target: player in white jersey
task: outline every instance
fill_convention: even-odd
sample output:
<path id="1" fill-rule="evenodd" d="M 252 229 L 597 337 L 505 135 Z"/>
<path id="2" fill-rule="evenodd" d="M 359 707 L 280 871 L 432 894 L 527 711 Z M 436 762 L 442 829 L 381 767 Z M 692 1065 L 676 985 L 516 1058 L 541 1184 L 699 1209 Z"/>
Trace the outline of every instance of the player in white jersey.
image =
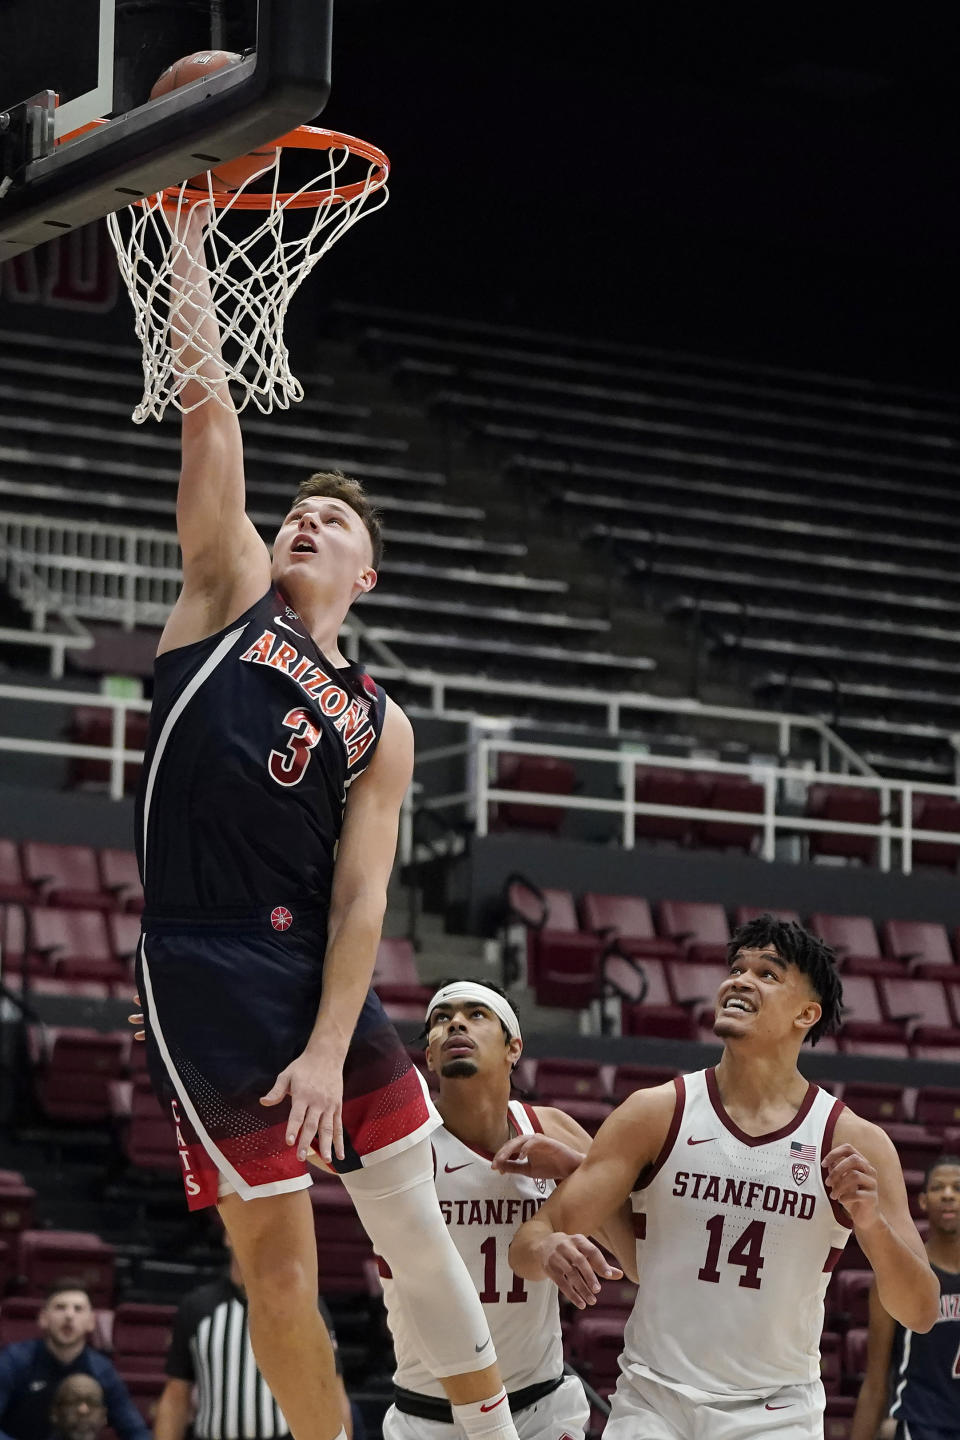
<path id="1" fill-rule="evenodd" d="M 561 1110 L 510 1100 L 511 1074 L 523 1049 L 518 1018 L 507 997 L 485 983 L 460 979 L 440 987 L 426 1011 L 427 1065 L 440 1078 L 437 1104 L 445 1125 L 432 1134 L 437 1192 L 449 1232 L 476 1285 L 490 1329 L 520 1440 L 582 1440 L 590 1407 L 579 1379 L 565 1375 L 557 1288 L 546 1277 L 528 1283 L 510 1271 L 508 1245 L 520 1223 L 534 1215 L 559 1181 L 575 1171 L 590 1146 L 590 1134 Z M 424 1363 L 413 1320 L 382 1261 L 383 1289 L 396 1353 L 395 1401 L 384 1420 L 384 1440 L 463 1440 L 443 1391 Z M 628 1206 L 604 1228 L 603 1241 L 632 1254 L 633 1243 Z"/>
<path id="2" fill-rule="evenodd" d="M 603 1124 L 586 1159 L 566 1185 L 521 1229 L 510 1250 L 511 1265 L 528 1282 L 550 1276 L 581 1309 L 593 1301 L 606 1267 L 603 1257 L 587 1237 L 631 1195 L 640 1292 L 626 1329 L 622 1370 L 604 1440 L 742 1440 L 768 1434 L 783 1440 L 812 1440 L 823 1435 L 824 1395 L 818 1372 L 825 1287 L 851 1227 L 872 1266 L 885 1309 L 913 1331 L 928 1331 L 938 1316 L 939 1291 L 908 1209 L 900 1165 L 890 1138 L 802 1077 L 796 1064 L 801 1044 L 835 1027 L 843 996 L 831 951 L 801 927 L 764 917 L 738 929 L 729 947 L 730 973 L 718 992 L 714 1030 L 725 1046 L 718 1067 L 633 1095 Z"/>

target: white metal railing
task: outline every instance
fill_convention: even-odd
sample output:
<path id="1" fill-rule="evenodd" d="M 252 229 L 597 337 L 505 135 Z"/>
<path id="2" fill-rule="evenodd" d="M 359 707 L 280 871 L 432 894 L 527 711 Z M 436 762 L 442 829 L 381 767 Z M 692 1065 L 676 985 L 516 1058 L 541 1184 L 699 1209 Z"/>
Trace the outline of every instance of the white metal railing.
<path id="1" fill-rule="evenodd" d="M 127 628 L 163 624 L 177 598 L 181 581 L 180 554 L 176 535 L 172 532 L 0 512 L 0 577 L 32 614 L 39 633 L 52 610 L 69 620 L 73 618 L 110 620 Z M 620 735 L 624 721 L 651 714 L 672 715 L 687 722 L 709 720 L 733 721 L 765 736 L 780 758 L 792 754 L 797 734 L 809 735 L 818 746 L 820 770 L 876 776 L 876 772 L 819 717 L 703 703 L 694 699 L 668 698 L 641 693 L 498 679 L 467 673 L 452 675 L 404 664 L 384 638 L 373 636 L 355 611 L 344 628 L 344 649 L 351 659 L 374 659 L 377 680 L 401 681 L 414 698 L 408 706 L 412 713 L 469 722 L 492 699 L 502 701 L 538 699 L 581 711 L 585 722 L 611 736 Z M 516 729 L 532 723 L 523 716 L 507 716 Z"/>
<path id="2" fill-rule="evenodd" d="M 44 755 L 61 758 L 86 758 L 104 761 L 109 765 L 109 794 L 112 799 L 120 800 L 124 793 L 124 768 L 127 763 L 142 764 L 144 751 L 125 748 L 127 714 L 148 712 L 151 707 L 150 701 L 131 697 L 111 697 L 96 693 L 5 684 L 0 684 L 0 702 L 55 704 L 61 707 L 103 708 L 111 716 L 111 739 L 108 745 L 90 745 L 57 740 L 40 740 L 28 735 L 10 734 L 5 703 L 3 733 L 0 737 L 0 751 Z"/>
<path id="3" fill-rule="evenodd" d="M 931 842 L 957 846 L 960 859 L 960 832 L 916 828 L 913 818 L 914 797 L 921 795 L 945 795 L 960 802 L 960 787 L 917 782 L 903 782 L 862 775 L 852 776 L 767 763 L 743 764 L 713 760 L 644 755 L 580 746 L 547 745 L 486 736 L 460 745 L 444 747 L 419 756 L 420 766 L 461 754 L 474 762 L 466 767 L 473 775 L 473 784 L 455 793 L 421 799 L 418 807 L 433 812 L 466 807 L 471 814 L 479 837 L 489 832 L 491 806 L 502 802 L 619 815 L 621 819 L 621 841 L 625 849 L 634 849 L 638 815 L 744 825 L 762 831 L 760 854 L 765 861 L 775 860 L 777 835 L 815 832 L 873 837 L 877 842 L 880 869 L 888 873 L 894 865 L 894 841 L 899 845 L 899 870 L 912 874 L 914 843 Z M 764 787 L 763 811 L 734 811 L 703 807 L 658 804 L 634 799 L 637 770 L 670 768 L 749 777 Z M 498 787 L 492 780 L 494 758 L 500 753 L 523 754 L 615 766 L 621 793 L 619 798 L 525 791 Z M 819 819 L 780 808 L 784 786 L 807 787 L 816 783 L 879 791 L 881 818 L 878 824 Z"/>

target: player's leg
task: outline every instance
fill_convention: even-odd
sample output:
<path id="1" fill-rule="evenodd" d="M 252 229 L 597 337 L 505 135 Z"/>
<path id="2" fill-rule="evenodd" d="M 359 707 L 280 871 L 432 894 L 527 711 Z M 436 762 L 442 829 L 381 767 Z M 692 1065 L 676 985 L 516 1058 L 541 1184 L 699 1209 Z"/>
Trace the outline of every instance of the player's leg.
<path id="1" fill-rule="evenodd" d="M 541 1400 L 514 1413 L 514 1420 L 520 1440 L 584 1440 L 590 1417 L 590 1406 L 580 1380 L 572 1375 L 567 1375 L 560 1386 Z"/>
<path id="2" fill-rule="evenodd" d="M 390 1267 L 425 1364 L 441 1383 L 454 1409 L 455 1421 L 472 1437 L 483 1435 L 515 1436 L 488 1326 L 476 1289 L 444 1223 L 434 1187 L 432 1149 L 426 1138 L 391 1157 L 341 1175 L 376 1251 Z"/>
<path id="3" fill-rule="evenodd" d="M 628 1373 L 622 1373 L 611 1401 L 611 1412 L 603 1431 L 604 1440 L 649 1440 L 701 1440 L 701 1432 L 695 1426 L 695 1406 L 668 1387 L 654 1383 Z"/>
<path id="4" fill-rule="evenodd" d="M 287 1420 L 295 1440 L 332 1440 L 343 1433 L 332 1347 L 328 1333 L 317 1307 L 317 1256 L 311 1202 L 305 1190 L 245 1201 L 235 1193 L 222 1196 L 218 1207 L 241 1270 L 248 1302 L 250 1337 L 257 1363 Z"/>

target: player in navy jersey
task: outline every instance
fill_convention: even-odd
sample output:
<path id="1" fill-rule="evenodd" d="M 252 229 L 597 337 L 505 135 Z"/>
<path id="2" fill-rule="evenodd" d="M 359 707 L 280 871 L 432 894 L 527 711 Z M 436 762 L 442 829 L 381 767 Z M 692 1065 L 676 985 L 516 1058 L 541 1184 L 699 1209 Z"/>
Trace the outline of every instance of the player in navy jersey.
<path id="1" fill-rule="evenodd" d="M 339 632 L 351 604 L 375 585 L 381 550 L 379 522 L 360 485 L 337 474 L 315 476 L 301 487 L 269 550 L 246 515 L 241 431 L 225 378 L 204 253 L 205 206 L 170 220 L 176 269 L 168 339 L 181 371 L 182 461 L 177 507 L 184 585 L 160 638 L 149 740 L 138 801 L 137 842 L 146 901 L 137 967 L 152 1081 L 173 1117 L 189 1205 L 218 1204 L 244 1277 L 255 1357 L 297 1440 L 342 1437 L 330 1340 L 316 1310 L 316 1253 L 307 1161 L 311 1149 L 340 1173 L 375 1247 L 389 1262 L 415 1323 L 420 1349 L 468 1436 L 517 1440 L 482 1308 L 441 1216 L 434 1188 L 428 1134 L 441 1122 L 370 985 L 396 846 L 400 807 L 412 773 L 413 733 L 404 713 L 339 649 Z"/>
<path id="2" fill-rule="evenodd" d="M 610 1266 L 589 1237 L 631 1196 L 640 1291 L 626 1330 L 621 1371 L 604 1440 L 748 1440 L 765 1433 L 787 1440 L 813 1440 L 823 1434 L 824 1391 L 818 1373 L 825 1288 L 851 1228 L 873 1268 L 885 1307 L 913 1330 L 925 1332 L 936 1320 L 938 1287 L 911 1219 L 897 1155 L 888 1136 L 802 1077 L 796 1065 L 800 1046 L 836 1026 L 843 998 L 831 951 L 801 927 L 764 916 L 739 928 L 729 945 L 730 972 L 717 993 L 714 1029 L 725 1045 L 718 1066 L 630 1096 L 601 1127 L 583 1164 L 520 1230 L 509 1251 L 513 1269 L 529 1281 L 550 1277 L 581 1310 L 592 1303 Z"/>
<path id="3" fill-rule="evenodd" d="M 930 1224 L 925 1250 L 940 1287 L 939 1316 L 931 1331 L 919 1335 L 894 1321 L 880 1301 L 875 1283 L 870 1290 L 867 1367 L 851 1430 L 851 1440 L 875 1440 L 884 1416 L 891 1415 L 897 1440 L 955 1440 L 960 1433 L 960 1156 L 941 1154 L 926 1172 L 919 1203 Z"/>

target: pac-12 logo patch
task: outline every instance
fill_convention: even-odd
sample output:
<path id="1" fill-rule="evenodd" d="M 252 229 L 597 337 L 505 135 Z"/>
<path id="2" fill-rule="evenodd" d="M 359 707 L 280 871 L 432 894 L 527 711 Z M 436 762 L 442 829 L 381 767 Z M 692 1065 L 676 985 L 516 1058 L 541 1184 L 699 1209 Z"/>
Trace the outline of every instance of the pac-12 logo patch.
<path id="1" fill-rule="evenodd" d="M 278 906 L 273 909 L 270 916 L 270 922 L 273 928 L 277 931 L 284 931 L 288 929 L 292 926 L 293 920 L 292 914 L 286 907 Z"/>
<path id="2" fill-rule="evenodd" d="M 810 1172 L 810 1168 L 808 1164 L 802 1163 L 794 1163 L 792 1167 L 792 1173 L 796 1184 L 801 1185 L 807 1180 Z"/>

